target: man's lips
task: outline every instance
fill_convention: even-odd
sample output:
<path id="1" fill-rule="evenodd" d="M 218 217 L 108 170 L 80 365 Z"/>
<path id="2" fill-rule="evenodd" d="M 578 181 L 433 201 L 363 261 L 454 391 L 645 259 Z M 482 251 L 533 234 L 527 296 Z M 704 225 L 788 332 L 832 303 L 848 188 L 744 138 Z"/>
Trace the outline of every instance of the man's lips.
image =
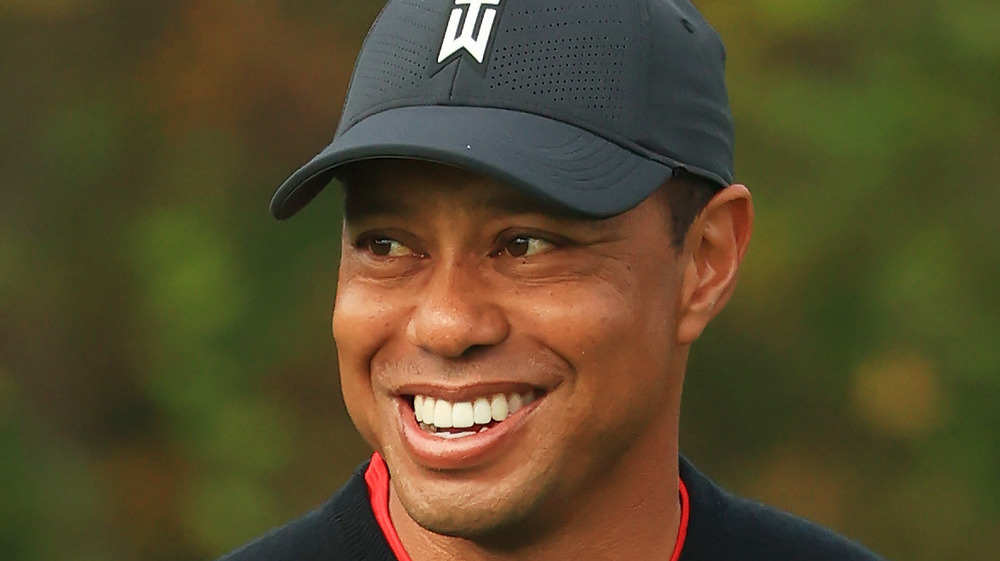
<path id="1" fill-rule="evenodd" d="M 407 401 L 419 426 L 429 432 L 446 437 L 466 436 L 469 431 L 476 432 L 493 426 L 548 393 L 543 387 L 520 382 L 500 382 L 487 384 L 477 384 L 451 387 L 421 384 L 401 387 L 396 395 Z"/>
<path id="2" fill-rule="evenodd" d="M 415 394 L 398 394 L 395 400 L 400 428 L 405 446 L 419 463 L 431 469 L 459 469 L 469 467 L 497 452 L 503 443 L 522 427 L 549 393 L 544 389 L 524 384 L 505 384 L 456 388 L 444 391 L 439 387 L 413 387 L 405 389 Z"/>
<path id="3" fill-rule="evenodd" d="M 501 423 L 524 407 L 532 404 L 540 396 L 533 388 L 521 393 L 497 393 L 490 395 L 480 395 L 472 399 L 453 401 L 420 394 L 414 396 L 412 404 L 415 418 L 423 429 L 446 438 L 464 436 L 471 432 L 478 432 L 492 427 L 496 423 Z"/>
<path id="4" fill-rule="evenodd" d="M 465 401 L 473 401 L 480 397 L 487 397 L 497 394 L 521 394 L 532 391 L 540 395 L 549 392 L 554 386 L 521 382 L 508 381 L 504 382 L 481 383 L 458 385 L 416 383 L 400 385 L 390 390 L 391 395 L 411 398 L 417 395 L 429 396 L 435 399 L 443 399 L 453 403 Z"/>

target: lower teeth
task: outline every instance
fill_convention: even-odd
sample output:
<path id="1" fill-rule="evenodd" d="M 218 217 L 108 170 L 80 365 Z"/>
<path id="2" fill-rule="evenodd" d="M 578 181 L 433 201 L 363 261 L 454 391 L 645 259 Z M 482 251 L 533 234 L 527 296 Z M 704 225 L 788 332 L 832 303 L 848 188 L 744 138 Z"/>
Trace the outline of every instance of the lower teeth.
<path id="1" fill-rule="evenodd" d="M 444 429 L 439 430 L 432 425 L 428 425 L 423 423 L 418 423 L 421 429 L 438 437 L 449 439 L 461 438 L 474 435 L 485 431 L 491 428 L 492 424 L 489 426 L 482 426 L 477 429 L 467 430 L 459 432 L 450 432 Z"/>
<path id="2" fill-rule="evenodd" d="M 473 435 L 477 432 L 467 431 L 464 432 L 453 433 L 445 432 L 441 432 L 435 433 L 435 437 L 436 436 L 447 439 L 455 439 Z"/>

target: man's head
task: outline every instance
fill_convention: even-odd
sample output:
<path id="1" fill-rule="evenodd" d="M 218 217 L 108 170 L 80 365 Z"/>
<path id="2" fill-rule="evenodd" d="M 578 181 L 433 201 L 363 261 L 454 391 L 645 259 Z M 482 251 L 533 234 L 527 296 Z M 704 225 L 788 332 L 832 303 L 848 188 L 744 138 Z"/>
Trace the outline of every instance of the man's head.
<path id="1" fill-rule="evenodd" d="M 403 159 L 358 163 L 347 176 L 341 272 L 333 320 L 345 401 L 358 428 L 387 461 L 399 503 L 412 520 L 435 533 L 494 540 L 531 531 L 546 532 L 576 516 L 587 516 L 581 505 L 607 503 L 606 493 L 622 494 L 622 486 L 645 486 L 643 472 L 676 458 L 677 414 L 688 346 L 729 296 L 749 233 L 751 214 L 749 195 L 738 185 L 717 194 L 694 220 L 679 248 L 673 241 L 671 190 L 669 183 L 629 211 L 604 219 L 592 219 L 550 204 L 482 175 L 438 164 Z M 475 408 L 499 394 L 508 406 L 518 398 L 524 407 L 498 423 L 491 417 L 475 420 Z"/>
<path id="2" fill-rule="evenodd" d="M 730 296 L 753 224 L 749 192 L 732 182 L 732 123 L 725 92 L 722 45 L 717 35 L 686 0 L 642 0 L 596 3 L 525 0 L 392 0 L 373 27 L 361 53 L 334 142 L 279 187 L 270 207 L 279 219 L 293 215 L 336 176 L 346 185 L 343 255 L 333 322 L 345 400 L 358 429 L 385 459 L 392 475 L 394 512 L 433 532 L 483 540 L 551 531 L 563 524 L 585 529 L 603 507 L 634 508 L 655 493 L 648 485 L 677 456 L 677 420 L 688 347 Z"/>

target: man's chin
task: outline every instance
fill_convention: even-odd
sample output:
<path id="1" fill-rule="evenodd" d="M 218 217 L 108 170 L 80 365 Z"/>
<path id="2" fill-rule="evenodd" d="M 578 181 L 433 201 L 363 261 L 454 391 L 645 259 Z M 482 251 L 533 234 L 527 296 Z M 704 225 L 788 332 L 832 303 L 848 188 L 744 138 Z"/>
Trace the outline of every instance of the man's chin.
<path id="1" fill-rule="evenodd" d="M 496 535 L 504 525 L 486 517 L 478 516 L 474 513 L 458 513 L 443 518 L 439 513 L 433 513 L 429 516 L 423 516 L 418 512 L 409 514 L 416 523 L 424 529 L 438 535 L 475 541 L 490 536 Z"/>
<path id="2" fill-rule="evenodd" d="M 420 506 L 408 506 L 406 500 L 401 500 L 403 507 L 407 514 L 416 524 L 433 533 L 445 536 L 475 540 L 500 533 L 517 524 L 516 517 L 512 516 L 508 508 L 492 508 L 483 504 L 466 504 L 459 506 L 452 500 L 439 500 L 421 501 Z"/>
<path id="3" fill-rule="evenodd" d="M 486 496 L 480 495 L 476 500 L 469 500 L 470 493 L 430 497 L 408 497 L 404 494 L 399 497 L 401 506 L 411 520 L 424 529 L 438 535 L 469 540 L 483 544 L 492 543 L 502 547 L 510 542 L 509 538 L 513 535 L 519 536 L 519 540 L 525 536 L 535 508 L 527 496 L 513 497 L 508 493 Z"/>

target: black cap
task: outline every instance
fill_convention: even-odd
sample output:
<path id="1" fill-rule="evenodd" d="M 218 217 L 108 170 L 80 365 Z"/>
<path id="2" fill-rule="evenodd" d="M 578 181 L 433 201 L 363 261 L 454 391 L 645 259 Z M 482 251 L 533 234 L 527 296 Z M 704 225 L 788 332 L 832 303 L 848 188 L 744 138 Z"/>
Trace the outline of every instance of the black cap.
<path id="1" fill-rule="evenodd" d="M 346 163 L 378 158 L 415 158 L 463 167 L 501 180 L 535 195 L 595 217 L 616 215 L 638 204 L 680 169 L 724 186 L 733 182 L 733 128 L 724 79 L 724 47 L 718 34 L 687 0 L 390 0 L 370 31 L 356 63 L 343 114 L 332 143 L 280 185 L 271 202 L 271 211 L 279 220 L 292 216 L 320 192 Z"/>

